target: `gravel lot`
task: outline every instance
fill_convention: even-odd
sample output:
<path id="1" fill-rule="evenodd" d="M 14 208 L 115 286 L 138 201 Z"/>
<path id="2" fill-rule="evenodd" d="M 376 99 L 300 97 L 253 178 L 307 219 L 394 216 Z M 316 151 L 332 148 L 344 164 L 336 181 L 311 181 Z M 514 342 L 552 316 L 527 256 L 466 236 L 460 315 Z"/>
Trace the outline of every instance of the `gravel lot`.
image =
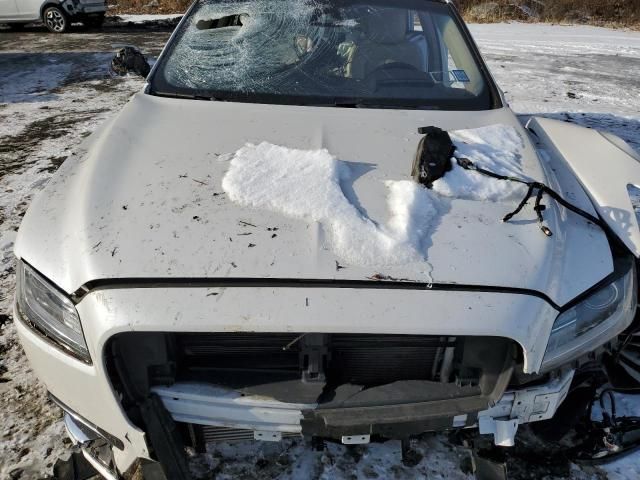
<path id="1" fill-rule="evenodd" d="M 112 54 L 122 45 L 136 45 L 151 57 L 158 55 L 176 20 L 147 19 L 138 25 L 134 16 L 124 21 L 111 21 L 102 32 L 75 31 L 65 35 L 51 35 L 35 26 L 17 34 L 0 28 L 0 233 L 0 446 L 0 479 L 42 478 L 51 473 L 52 464 L 71 450 L 64 440 L 59 411 L 46 401 L 45 388 L 33 375 L 17 341 L 11 318 L 11 305 L 14 287 L 14 261 L 11 250 L 20 221 L 31 200 L 83 137 L 95 130 L 102 121 L 121 108 L 133 92 L 142 88 L 143 80 L 136 78 L 112 78 L 107 71 Z M 512 24 L 472 26 L 472 30 L 500 86 L 505 90 L 513 108 L 524 115 L 542 114 L 610 131 L 626 139 L 640 152 L 640 33 L 581 27 Z M 213 469 L 215 478 L 469 478 L 466 452 L 448 442 L 445 435 L 431 435 L 416 442 L 416 450 L 423 458 L 414 469 L 401 464 L 398 442 L 347 449 L 333 444 L 323 452 L 316 452 L 301 442 L 290 441 L 281 445 L 221 445 L 193 461 L 195 473 Z M 514 456 L 514 478 L 640 478 L 640 459 L 638 453 L 602 468 L 578 468 L 542 450 Z M 639 404 L 632 396 L 619 399 L 624 409 L 640 414 Z"/>

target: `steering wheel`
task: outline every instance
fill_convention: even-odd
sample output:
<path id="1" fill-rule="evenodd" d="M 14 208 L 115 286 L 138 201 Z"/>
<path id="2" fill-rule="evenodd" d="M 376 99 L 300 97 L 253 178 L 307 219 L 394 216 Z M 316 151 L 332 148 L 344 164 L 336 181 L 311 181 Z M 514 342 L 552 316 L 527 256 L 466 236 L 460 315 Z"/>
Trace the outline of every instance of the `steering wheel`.
<path id="1" fill-rule="evenodd" d="M 417 87 L 430 87 L 435 85 L 434 81 L 427 73 L 408 63 L 400 62 L 390 62 L 379 65 L 366 75 L 365 81 L 371 83 L 375 90 L 379 87 L 403 85 Z"/>
<path id="2" fill-rule="evenodd" d="M 405 62 L 387 62 L 379 65 L 366 75 L 365 79 L 378 76 L 383 76 L 392 79 L 413 79 L 418 77 L 428 78 L 425 72 L 422 71 L 413 65 Z M 391 72 L 406 72 L 399 78 Z"/>

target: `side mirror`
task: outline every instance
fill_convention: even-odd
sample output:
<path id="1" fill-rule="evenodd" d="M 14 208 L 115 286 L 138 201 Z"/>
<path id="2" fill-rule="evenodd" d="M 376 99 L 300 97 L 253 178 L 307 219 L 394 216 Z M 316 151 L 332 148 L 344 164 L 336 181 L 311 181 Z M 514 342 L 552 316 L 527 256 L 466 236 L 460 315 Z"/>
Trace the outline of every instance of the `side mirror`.
<path id="1" fill-rule="evenodd" d="M 111 62 L 111 70 L 115 75 L 124 76 L 131 72 L 146 78 L 149 73 L 151 68 L 146 58 L 136 47 L 126 46 L 117 52 Z"/>

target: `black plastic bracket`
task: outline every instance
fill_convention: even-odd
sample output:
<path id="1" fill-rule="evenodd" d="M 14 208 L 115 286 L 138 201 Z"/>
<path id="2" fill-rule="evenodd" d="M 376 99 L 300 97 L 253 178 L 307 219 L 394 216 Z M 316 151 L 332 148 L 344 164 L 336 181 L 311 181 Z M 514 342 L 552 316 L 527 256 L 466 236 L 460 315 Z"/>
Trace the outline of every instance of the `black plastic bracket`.
<path id="1" fill-rule="evenodd" d="M 325 368 L 329 360 L 329 356 L 328 335 L 324 334 L 312 334 L 305 334 L 300 340 L 300 361 L 302 373 L 302 381 L 306 383 L 323 383 L 326 381 Z"/>
<path id="2" fill-rule="evenodd" d="M 146 427 L 146 432 L 157 459 L 163 468 L 166 478 L 173 480 L 190 480 L 191 478 L 184 450 L 183 441 L 175 423 L 157 395 L 153 394 L 140 404 L 140 411 Z"/>
<path id="3" fill-rule="evenodd" d="M 56 462 L 53 468 L 54 480 L 89 480 L 96 477 L 98 473 L 80 451 L 74 451 L 67 460 L 60 459 Z"/>
<path id="4" fill-rule="evenodd" d="M 473 470 L 474 470 L 476 480 L 508 480 L 507 466 L 505 461 L 482 455 L 482 453 L 474 449 L 472 453 Z"/>

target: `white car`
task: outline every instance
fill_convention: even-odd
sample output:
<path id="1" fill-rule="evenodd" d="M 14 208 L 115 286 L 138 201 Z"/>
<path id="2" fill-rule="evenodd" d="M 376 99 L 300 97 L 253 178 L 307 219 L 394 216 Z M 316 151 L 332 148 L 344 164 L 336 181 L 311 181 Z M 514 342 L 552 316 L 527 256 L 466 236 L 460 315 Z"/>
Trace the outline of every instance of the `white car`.
<path id="1" fill-rule="evenodd" d="M 105 14 L 107 9 L 106 0 L 0 0 L 0 24 L 4 23 L 15 29 L 21 28 L 26 24 L 38 21 L 42 21 L 49 31 L 56 33 L 62 33 L 67 31 L 72 22 L 81 22 L 90 27 L 101 27 L 104 21 Z"/>
<path id="2" fill-rule="evenodd" d="M 533 117 L 523 126 L 506 103 L 452 3 L 438 0 L 198 0 L 188 11 L 149 74 L 144 90 L 81 145 L 33 202 L 22 223 L 15 246 L 19 272 L 15 318 L 20 338 L 31 364 L 65 414 L 69 434 L 106 478 L 118 478 L 148 461 L 159 461 L 169 479 L 188 478 L 183 447 L 202 449 L 207 442 L 229 440 L 279 441 L 286 436 L 329 438 L 347 444 L 367 443 L 380 438 L 406 438 L 426 431 L 477 428 L 503 446 L 513 445 L 518 425 L 551 418 L 568 393 L 575 374 L 619 349 L 619 336 L 630 328 L 637 309 L 636 259 L 640 253 L 640 230 L 634 207 L 640 176 L 640 158 L 618 137 L 554 120 Z M 445 151 L 444 171 L 424 182 Z"/>

